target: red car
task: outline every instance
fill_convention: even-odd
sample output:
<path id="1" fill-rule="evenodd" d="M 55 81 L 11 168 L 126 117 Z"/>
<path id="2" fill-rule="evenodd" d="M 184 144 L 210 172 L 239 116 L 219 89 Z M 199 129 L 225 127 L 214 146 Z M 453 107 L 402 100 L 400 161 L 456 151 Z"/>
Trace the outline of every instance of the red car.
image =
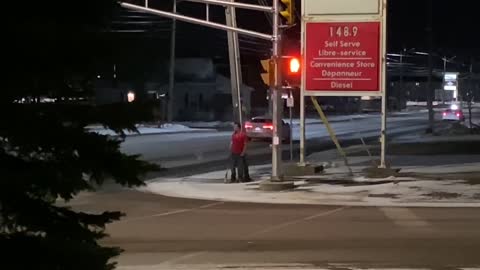
<path id="1" fill-rule="evenodd" d="M 448 109 L 444 111 L 442 115 L 442 120 L 451 121 L 458 121 L 462 122 L 465 121 L 465 117 L 462 111 L 463 110 L 455 109 L 457 110 L 450 109 Z"/>
<path id="2" fill-rule="evenodd" d="M 255 117 L 245 123 L 244 127 L 248 137 L 251 139 L 271 139 L 273 135 L 273 122 L 271 118 L 267 117 Z M 282 120 L 282 140 L 286 141 L 290 140 L 291 128 L 289 124 Z"/>

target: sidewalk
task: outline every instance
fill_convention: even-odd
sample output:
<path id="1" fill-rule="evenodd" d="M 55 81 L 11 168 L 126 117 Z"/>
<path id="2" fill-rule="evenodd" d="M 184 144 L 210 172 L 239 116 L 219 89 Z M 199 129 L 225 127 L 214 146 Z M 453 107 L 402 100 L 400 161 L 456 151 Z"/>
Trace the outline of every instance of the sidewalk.
<path id="1" fill-rule="evenodd" d="M 443 143 L 447 147 L 454 145 L 456 140 L 465 144 L 477 142 L 475 140 L 465 141 L 465 136 L 449 136 L 446 142 L 442 136 L 415 136 L 400 139 L 405 145 L 399 144 L 395 145 L 397 149 L 401 149 L 402 155 L 392 155 L 388 157 L 389 161 L 402 170 L 396 176 L 385 178 L 368 178 L 363 170 L 372 166 L 374 158 L 367 156 L 365 149 L 361 146 L 350 147 L 345 150 L 349 156 L 349 162 L 354 173 L 353 177 L 348 175 L 348 169 L 343 165 L 343 161 L 339 159 L 336 150 L 331 150 L 313 154 L 306 159 L 312 163 L 323 164 L 326 169 L 324 173 L 316 176 L 298 177 L 292 179 L 296 186 L 296 190 L 281 192 L 264 192 L 259 190 L 259 183 L 264 180 L 268 180 L 271 170 L 271 165 L 251 167 L 251 176 L 257 182 L 242 184 L 225 184 L 225 171 L 220 171 L 180 178 L 157 178 L 149 182 L 140 190 L 167 196 L 209 200 L 285 204 L 309 204 L 332 205 L 367 206 L 437 207 L 480 207 L 480 153 L 471 154 L 462 152 L 439 155 L 422 152 L 424 155 L 411 154 L 407 148 L 412 147 L 416 149 L 415 145 L 411 146 L 410 141 L 427 144 L 435 142 L 433 151 L 439 151 L 438 147 Z M 371 149 L 374 153 L 379 149 Z"/>
<path id="2" fill-rule="evenodd" d="M 369 178 L 363 173 L 363 169 L 369 166 L 371 161 L 369 157 L 362 156 L 349 159 L 355 176 L 351 177 L 347 175 L 348 169 L 342 165 L 340 159 L 328 164 L 324 174 L 307 177 L 295 177 L 296 189 L 292 191 L 278 192 L 264 192 L 259 190 L 259 182 L 268 179 L 271 169 L 270 165 L 253 167 L 251 175 L 257 182 L 242 184 L 224 184 L 225 170 L 182 178 L 160 178 L 152 180 L 141 190 L 166 196 L 198 199 L 228 201 L 285 204 L 310 204 L 364 206 L 393 206 L 416 207 L 480 207 L 480 155 L 469 156 L 439 156 L 435 157 L 427 156 L 396 156 L 392 157 L 394 164 L 403 164 L 401 172 L 399 176 L 380 179 Z M 452 160 L 459 162 L 453 165 Z M 432 162 L 438 165 L 431 166 Z"/>

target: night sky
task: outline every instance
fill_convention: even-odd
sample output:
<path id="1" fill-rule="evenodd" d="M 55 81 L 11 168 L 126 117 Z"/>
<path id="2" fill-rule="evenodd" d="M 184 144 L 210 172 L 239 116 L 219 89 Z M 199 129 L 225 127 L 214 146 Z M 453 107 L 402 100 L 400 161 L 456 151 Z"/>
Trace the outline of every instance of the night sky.
<path id="1" fill-rule="evenodd" d="M 480 43 L 478 37 L 479 30 L 475 21 L 480 9 L 476 9 L 476 1 L 466 0 L 449 1 L 445 0 L 389 0 L 388 15 L 388 52 L 397 53 L 405 49 L 414 49 L 420 51 L 429 51 L 427 30 L 429 8 L 432 12 L 433 46 L 432 50 L 436 56 L 435 65 L 442 66 L 441 56 L 456 57 L 457 65 L 469 64 L 473 59 L 476 63 L 480 63 Z M 123 66 L 135 66 L 142 65 L 145 70 L 152 69 L 160 63 L 168 61 L 170 44 L 170 19 L 147 15 L 141 18 L 132 18 L 139 14 L 126 10 L 122 10 L 111 27 L 115 32 L 110 34 L 107 38 L 112 39 L 117 45 L 111 53 L 111 58 L 108 62 L 124 63 Z M 228 75 L 228 56 L 227 37 L 225 32 L 200 26 L 179 22 L 177 34 L 177 57 L 206 57 L 213 58 L 218 65 L 221 73 Z M 260 58 L 268 58 L 271 46 L 270 42 L 240 35 L 242 61 L 243 65 L 256 66 Z M 240 10 L 236 14 L 240 27 L 268 33 L 271 27 L 265 15 L 259 12 Z M 184 2 L 178 5 L 179 13 L 203 19 L 205 15 L 204 4 Z M 300 25 L 286 31 L 286 36 L 288 40 L 287 51 L 292 52 L 299 50 Z M 212 6 L 210 11 L 212 20 L 221 23 L 225 22 L 224 8 Z M 150 0 L 150 4 L 159 9 L 171 11 L 172 0 Z M 258 4 L 259 0 L 242 0 L 241 2 Z M 154 24 L 139 24 L 135 22 L 152 20 Z M 130 2 L 143 5 L 143 0 L 131 1 Z M 129 30 L 145 30 L 145 32 L 133 32 Z M 300 10 L 300 1 L 297 1 L 298 10 Z"/>
<path id="2" fill-rule="evenodd" d="M 389 0 L 389 26 L 388 36 L 390 52 L 399 51 L 403 48 L 415 48 L 419 50 L 428 50 L 426 30 L 428 23 L 428 9 L 432 8 L 433 15 L 434 51 L 440 54 L 452 54 L 467 57 L 480 55 L 480 48 L 478 38 L 479 30 L 475 21 L 479 14 L 480 9 L 476 8 L 476 1 L 462 0 L 453 1 L 443 0 Z M 222 31 L 206 29 L 206 28 L 187 24 L 180 27 L 179 34 L 179 55 L 201 55 L 222 56 L 225 52 L 226 36 Z M 270 28 L 268 21 L 262 13 L 246 11 L 239 11 L 238 15 L 239 25 L 246 28 L 267 32 Z M 261 55 L 268 52 L 268 42 L 244 38 L 246 42 L 242 43 L 243 53 Z M 128 38 L 138 39 L 138 43 L 149 39 L 157 39 L 167 41 L 169 37 L 169 31 L 154 33 L 160 29 L 151 29 L 152 33 L 148 35 L 142 34 L 128 34 Z M 201 4 L 191 3 L 183 3 L 179 5 L 180 13 L 192 15 L 198 17 L 204 16 L 204 11 Z M 223 8 L 219 7 L 211 10 L 215 20 L 220 22 L 224 22 Z M 170 5 L 171 0 L 150 0 L 150 3 L 162 3 L 158 7 L 166 10 Z M 299 26 L 295 29 L 291 29 L 287 35 L 291 40 L 298 40 Z M 253 3 L 258 3 L 258 0 L 244 0 L 240 2 Z M 163 29 L 168 30 L 168 24 L 162 24 Z M 157 44 L 162 48 L 169 44 Z M 429 2 L 433 2 L 433 7 L 429 7 Z M 300 0 L 296 4 L 300 6 Z"/>
<path id="3" fill-rule="evenodd" d="M 410 48 L 420 48 L 424 50 L 428 49 L 427 42 L 426 30 L 428 23 L 428 9 L 432 8 L 433 18 L 434 46 L 433 50 L 438 53 L 458 55 L 469 57 L 473 55 L 480 56 L 480 45 L 478 34 L 479 33 L 477 20 L 479 13 L 478 3 L 476 1 L 460 0 L 455 1 L 447 0 L 389 0 L 389 46 L 391 50 L 399 50 L 403 47 Z M 428 3 L 433 2 L 432 7 Z"/>

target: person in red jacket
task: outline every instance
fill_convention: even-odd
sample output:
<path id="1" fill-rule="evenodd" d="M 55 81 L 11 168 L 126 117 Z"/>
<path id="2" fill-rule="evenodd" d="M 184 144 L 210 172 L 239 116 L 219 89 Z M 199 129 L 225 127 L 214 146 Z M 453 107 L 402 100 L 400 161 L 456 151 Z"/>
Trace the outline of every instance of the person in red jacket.
<path id="1" fill-rule="evenodd" d="M 232 135 L 230 147 L 231 149 L 231 157 L 232 161 L 231 176 L 231 182 L 237 182 L 237 174 L 236 172 L 238 168 L 238 174 L 239 180 L 243 182 L 247 182 L 251 180 L 249 174 L 248 166 L 246 158 L 246 153 L 248 141 L 248 138 L 246 134 L 242 129 L 241 123 L 234 123 L 234 132 Z"/>

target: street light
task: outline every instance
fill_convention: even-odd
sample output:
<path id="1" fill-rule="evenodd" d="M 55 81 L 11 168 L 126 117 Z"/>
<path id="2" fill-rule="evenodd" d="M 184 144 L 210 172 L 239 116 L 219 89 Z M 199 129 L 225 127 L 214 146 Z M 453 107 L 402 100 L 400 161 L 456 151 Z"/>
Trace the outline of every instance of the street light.
<path id="1" fill-rule="evenodd" d="M 447 69 L 447 62 L 450 63 L 456 58 L 456 56 L 450 57 L 452 58 L 448 58 L 445 56 L 443 57 L 442 58 L 442 59 L 444 63 L 444 73 L 446 73 Z"/>
<path id="2" fill-rule="evenodd" d="M 127 102 L 132 103 L 135 99 L 135 93 L 133 91 L 129 91 L 127 95 Z"/>

